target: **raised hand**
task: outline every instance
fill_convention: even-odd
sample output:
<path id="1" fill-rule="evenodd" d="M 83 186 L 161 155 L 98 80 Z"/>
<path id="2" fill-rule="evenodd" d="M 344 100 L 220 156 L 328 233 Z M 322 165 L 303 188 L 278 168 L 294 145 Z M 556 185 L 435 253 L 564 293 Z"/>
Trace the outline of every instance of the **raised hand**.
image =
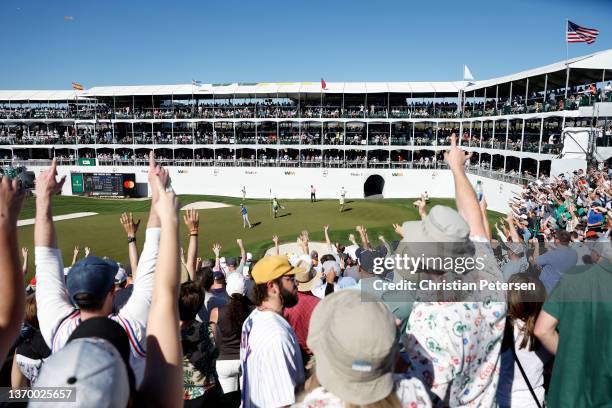
<path id="1" fill-rule="evenodd" d="M 404 232 L 402 226 L 402 225 L 393 223 L 393 227 L 395 232 L 403 238 L 404 238 Z"/>
<path id="2" fill-rule="evenodd" d="M 36 185 L 35 190 L 37 198 L 43 198 L 47 199 L 61 192 L 62 187 L 66 179 L 66 176 L 62 176 L 58 182 L 57 179 L 57 163 L 54 157 L 50 168 L 42 172 L 36 179 Z M 3 177 L 3 186 L 6 178 L 6 182 L 8 185 L 8 178 Z M 17 180 L 13 180 L 12 184 L 16 184 Z M 23 197 L 26 194 L 22 190 Z"/>
<path id="3" fill-rule="evenodd" d="M 327 234 L 329 230 L 329 225 L 325 225 L 324 228 L 324 232 Z"/>
<path id="4" fill-rule="evenodd" d="M 219 243 L 215 243 L 212 249 L 216 257 L 218 257 L 220 256 L 221 246 Z"/>
<path id="5" fill-rule="evenodd" d="M 131 237 L 135 237 L 139 227 L 141 221 L 139 218 L 135 223 L 132 213 L 127 213 L 123 212 L 120 218 L 120 221 L 127 235 Z"/>
<path id="6" fill-rule="evenodd" d="M 90 247 L 86 246 L 84 248 L 85 257 L 88 257 L 91 251 Z"/>
<path id="7" fill-rule="evenodd" d="M 76 257 L 79 255 L 80 249 L 78 245 L 76 245 L 73 250 L 73 256 Z"/>
<path id="8" fill-rule="evenodd" d="M 464 171 L 465 162 L 469 160 L 472 154 L 471 153 L 467 153 L 457 146 L 457 138 L 455 133 L 452 133 L 450 137 L 451 139 L 451 146 L 449 150 L 445 152 L 444 157 L 445 162 L 448 164 L 451 170 L 459 170 Z"/>
<path id="9" fill-rule="evenodd" d="M 277 235 L 273 235 L 272 240 L 274 242 L 275 246 L 278 246 L 279 242 L 279 237 Z"/>
<path id="10" fill-rule="evenodd" d="M 29 251 L 27 247 L 23 247 L 21 250 L 23 259 L 26 259 L 28 256 L 28 251 Z"/>
<path id="11" fill-rule="evenodd" d="M 378 238 L 382 243 L 385 243 L 386 242 L 384 237 L 383 235 L 379 235 Z"/>
<path id="12" fill-rule="evenodd" d="M 168 171 L 164 168 L 156 163 L 155 158 L 154 152 L 152 150 L 149 155 L 148 182 L 152 192 L 152 200 L 153 204 L 158 199 L 160 190 L 165 190 L 168 183 L 169 177 Z M 156 180 L 160 182 L 154 181 Z"/>
<path id="13" fill-rule="evenodd" d="M 190 209 L 185 211 L 183 218 L 183 220 L 190 232 L 190 234 L 197 234 L 199 230 L 199 213 L 194 209 Z"/>
<path id="14" fill-rule="evenodd" d="M 167 176 L 167 170 L 162 168 L 159 174 L 153 178 L 153 183 L 154 187 L 157 191 L 157 200 L 154 200 L 153 204 L 155 211 L 161 220 L 162 222 L 162 228 L 164 223 L 178 222 L 178 213 L 179 203 L 176 194 L 172 191 L 166 191 L 165 187 L 168 179 Z"/>
<path id="15" fill-rule="evenodd" d="M 355 235 L 351 233 L 352 234 L 349 234 L 348 238 L 351 243 L 355 244 Z"/>

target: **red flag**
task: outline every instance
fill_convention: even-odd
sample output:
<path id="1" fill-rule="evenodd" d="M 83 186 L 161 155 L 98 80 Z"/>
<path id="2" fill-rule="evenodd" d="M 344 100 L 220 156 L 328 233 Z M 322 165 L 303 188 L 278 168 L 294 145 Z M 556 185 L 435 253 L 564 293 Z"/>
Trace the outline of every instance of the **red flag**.
<path id="1" fill-rule="evenodd" d="M 326 89 L 326 83 L 324 79 L 322 77 L 321 80 L 321 87 L 322 89 Z"/>

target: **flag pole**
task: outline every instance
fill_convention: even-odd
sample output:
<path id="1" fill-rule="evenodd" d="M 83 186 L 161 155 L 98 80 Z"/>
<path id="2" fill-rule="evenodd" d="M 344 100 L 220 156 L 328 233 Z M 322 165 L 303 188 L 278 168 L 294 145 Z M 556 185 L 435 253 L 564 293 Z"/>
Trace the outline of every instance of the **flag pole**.
<path id="1" fill-rule="evenodd" d="M 565 27 L 565 31 L 564 35 L 566 48 L 566 65 L 568 64 L 569 56 L 569 43 L 567 37 L 568 30 L 569 24 L 569 20 L 570 19 L 566 18 Z"/>

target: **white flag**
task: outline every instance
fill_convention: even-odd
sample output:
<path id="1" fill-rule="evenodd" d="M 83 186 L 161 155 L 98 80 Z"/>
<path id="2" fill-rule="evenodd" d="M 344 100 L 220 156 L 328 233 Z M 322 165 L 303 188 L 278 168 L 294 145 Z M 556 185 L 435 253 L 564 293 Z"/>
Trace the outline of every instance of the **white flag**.
<path id="1" fill-rule="evenodd" d="M 464 68 L 463 79 L 469 81 L 475 80 L 470 70 L 467 65 L 464 65 Z"/>

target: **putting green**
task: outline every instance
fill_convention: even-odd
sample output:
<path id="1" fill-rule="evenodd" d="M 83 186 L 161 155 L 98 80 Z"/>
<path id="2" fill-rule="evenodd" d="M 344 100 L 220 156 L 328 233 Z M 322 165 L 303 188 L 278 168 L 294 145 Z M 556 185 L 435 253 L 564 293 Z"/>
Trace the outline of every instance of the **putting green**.
<path id="1" fill-rule="evenodd" d="M 255 226 L 251 229 L 243 229 L 239 205 L 241 200 L 236 198 L 186 195 L 180 197 L 181 205 L 199 201 L 224 202 L 232 207 L 199 210 L 200 218 L 199 257 L 212 257 L 212 244 L 218 241 L 222 246 L 222 256 L 237 256 L 239 252 L 236 242 L 237 237 L 243 239 L 246 249 L 259 258 L 272 244 L 271 237 L 276 234 L 282 242 L 294 241 L 303 229 L 309 230 L 311 241 L 324 241 L 323 226 L 329 224 L 331 241 L 347 242 L 348 233 L 355 233 L 355 225 L 362 225 L 366 227 L 371 242 L 378 242 L 378 235 L 383 234 L 388 241 L 399 239 L 393 230 L 392 224 L 420 218 L 417 211 L 412 205 L 413 199 L 357 200 L 347 200 L 344 213 L 339 212 L 338 200 L 324 200 L 312 203 L 308 200 L 279 200 L 286 209 L 280 211 L 278 218 L 272 220 L 269 200 L 246 200 L 250 221 Z M 142 250 L 148 210 L 150 205 L 149 200 L 113 200 L 66 196 L 54 198 L 53 214 L 57 215 L 81 212 L 95 212 L 99 215 L 76 219 L 64 220 L 55 223 L 59 246 L 62 250 L 65 266 L 71 263 L 73 246 L 89 246 L 95 255 L 106 256 L 124 264 L 128 263 L 128 247 L 125 233 L 119 221 L 120 214 L 126 210 L 142 220 L 137 236 L 138 248 Z M 19 246 L 30 248 L 30 256 L 28 277 L 33 276 L 34 261 L 33 256 L 33 236 L 34 226 L 19 227 Z M 19 219 L 33 218 L 35 214 L 34 198 L 28 198 Z M 454 206 L 454 199 L 431 199 L 428 207 L 438 204 Z M 181 222 L 181 238 L 183 249 L 187 250 L 188 239 L 185 227 Z M 489 211 L 491 226 L 501 214 Z"/>

